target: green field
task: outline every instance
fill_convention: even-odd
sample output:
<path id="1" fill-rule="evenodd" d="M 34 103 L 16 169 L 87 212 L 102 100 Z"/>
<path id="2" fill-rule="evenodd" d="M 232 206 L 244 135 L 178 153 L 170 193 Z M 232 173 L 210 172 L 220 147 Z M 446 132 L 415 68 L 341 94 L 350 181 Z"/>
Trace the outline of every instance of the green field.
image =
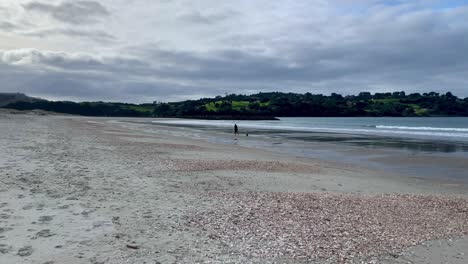
<path id="1" fill-rule="evenodd" d="M 420 106 L 416 104 L 409 104 L 409 106 L 411 106 L 414 110 L 416 115 L 421 116 L 426 116 L 428 113 L 428 109 L 423 108 Z"/>
<path id="2" fill-rule="evenodd" d="M 387 99 L 372 99 L 371 101 L 375 103 L 381 103 L 385 104 L 392 103 L 397 103 L 401 100 L 399 99 L 393 99 L 389 98 Z"/>
<path id="3" fill-rule="evenodd" d="M 147 113 L 151 113 L 153 111 L 153 107 L 144 106 L 134 105 L 123 105 L 122 108 L 125 109 L 133 110 L 138 112 Z"/>
<path id="4" fill-rule="evenodd" d="M 231 109 L 239 111 L 242 110 L 250 109 L 251 104 L 257 104 L 261 107 L 268 107 L 270 103 L 268 102 L 263 102 L 263 103 L 259 101 L 252 102 L 246 101 L 224 101 L 220 100 L 222 101 L 217 101 L 208 103 L 204 105 L 206 110 L 212 112 L 218 112 L 223 104 L 227 104 Z"/>

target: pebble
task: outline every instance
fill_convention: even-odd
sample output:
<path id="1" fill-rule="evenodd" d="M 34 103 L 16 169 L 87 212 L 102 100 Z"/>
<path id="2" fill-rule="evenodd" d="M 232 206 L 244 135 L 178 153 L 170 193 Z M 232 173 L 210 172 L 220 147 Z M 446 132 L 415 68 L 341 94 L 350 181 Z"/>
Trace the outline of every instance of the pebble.
<path id="1" fill-rule="evenodd" d="M 134 250 L 139 249 L 139 246 L 137 245 L 131 244 L 127 244 L 126 247 L 132 249 L 136 249 Z"/>

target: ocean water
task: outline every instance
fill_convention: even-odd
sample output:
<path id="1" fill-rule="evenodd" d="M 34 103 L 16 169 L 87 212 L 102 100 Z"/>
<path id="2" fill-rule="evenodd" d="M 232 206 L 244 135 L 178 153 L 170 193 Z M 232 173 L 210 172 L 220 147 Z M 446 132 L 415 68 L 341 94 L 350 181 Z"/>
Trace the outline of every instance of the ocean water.
<path id="1" fill-rule="evenodd" d="M 217 129 L 230 129 L 236 122 L 242 132 L 253 134 L 263 130 L 267 130 L 286 133 L 305 133 L 309 132 L 324 133 L 331 133 L 355 135 L 381 136 L 399 138 L 420 139 L 468 142 L 468 117 L 414 117 L 400 118 L 387 117 L 383 118 L 282 118 L 278 121 L 243 121 L 197 120 L 179 119 L 161 120 L 153 121 L 156 123 L 190 126 L 194 126 Z"/>
<path id="2" fill-rule="evenodd" d="M 230 121 L 208 120 L 170 119 L 157 119 L 150 121 L 154 124 L 182 127 L 183 136 L 199 138 L 215 143 L 230 144 L 265 149 L 280 152 L 297 157 L 304 157 L 342 163 L 377 169 L 410 177 L 428 178 L 468 183 L 468 118 L 460 117 L 429 117 L 427 118 L 282 118 L 278 121 Z M 234 136 L 232 130 L 235 122 L 239 126 L 240 136 Z"/>

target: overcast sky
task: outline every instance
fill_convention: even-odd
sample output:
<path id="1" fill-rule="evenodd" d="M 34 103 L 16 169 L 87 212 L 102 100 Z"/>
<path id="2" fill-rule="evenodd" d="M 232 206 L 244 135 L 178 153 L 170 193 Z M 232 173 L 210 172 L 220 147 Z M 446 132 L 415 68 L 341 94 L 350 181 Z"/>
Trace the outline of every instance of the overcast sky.
<path id="1" fill-rule="evenodd" d="M 81 101 L 94 100 L 136 102 L 173 101 L 234 93 L 252 93 L 270 91 L 353 94 L 363 91 L 377 92 L 403 90 L 408 92 L 451 91 L 457 96 L 468 97 L 468 0 L 427 0 L 419 1 L 387 0 L 244 0 L 230 1 L 208 0 L 120 0 L 75 1 L 70 0 L 0 0 L 0 92 L 20 92 L 48 99 Z"/>

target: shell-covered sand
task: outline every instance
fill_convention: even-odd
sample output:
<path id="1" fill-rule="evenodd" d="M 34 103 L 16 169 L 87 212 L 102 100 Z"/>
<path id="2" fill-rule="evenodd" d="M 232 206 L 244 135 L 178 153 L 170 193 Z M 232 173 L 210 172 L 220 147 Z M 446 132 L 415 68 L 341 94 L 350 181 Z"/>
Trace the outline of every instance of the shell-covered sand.
<path id="1" fill-rule="evenodd" d="M 468 235 L 468 200 L 464 198 L 455 198 L 430 195 L 412 195 L 390 194 L 374 195 L 323 193 L 255 193 L 251 192 L 235 193 L 222 193 L 218 192 L 209 194 L 209 198 L 220 200 L 218 206 L 212 210 L 197 212 L 187 219 L 187 224 L 208 231 L 212 239 L 222 241 L 238 254 L 261 259 L 286 257 L 301 260 L 318 260 L 344 263 L 359 259 L 368 259 L 384 254 L 397 255 L 401 250 L 428 240 Z"/>
<path id="2" fill-rule="evenodd" d="M 301 173 L 317 173 L 319 170 L 317 166 L 306 165 L 294 163 L 287 163 L 276 161 L 267 161 L 245 160 L 215 160 L 173 159 L 163 160 L 163 164 L 171 170 L 182 171 L 214 171 L 218 170 L 245 171 L 255 171 L 278 172 Z"/>

